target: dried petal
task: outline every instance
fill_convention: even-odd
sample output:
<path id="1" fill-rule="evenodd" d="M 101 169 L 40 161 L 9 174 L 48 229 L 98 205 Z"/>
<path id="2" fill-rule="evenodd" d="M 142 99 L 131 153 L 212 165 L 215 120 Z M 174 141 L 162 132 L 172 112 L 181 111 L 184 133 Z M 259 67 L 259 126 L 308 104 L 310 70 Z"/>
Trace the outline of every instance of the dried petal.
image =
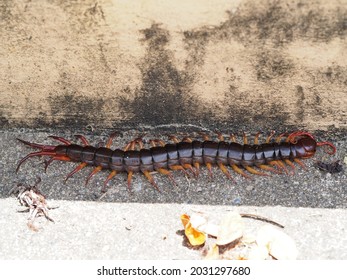
<path id="1" fill-rule="evenodd" d="M 293 239 L 283 232 L 269 225 L 264 225 L 266 226 L 261 227 L 258 232 L 256 241 L 259 247 L 263 246 L 267 248 L 270 255 L 277 259 L 282 260 L 296 260 L 298 253 L 295 243 Z"/>
<path id="2" fill-rule="evenodd" d="M 250 251 L 248 256 L 248 260 L 264 260 L 268 258 L 269 257 L 269 253 L 267 247 L 263 246 L 253 246 Z"/>
<path id="3" fill-rule="evenodd" d="M 204 244 L 206 239 L 205 235 L 203 232 L 199 231 L 193 227 L 192 226 L 190 220 L 190 216 L 186 215 L 188 214 L 182 214 L 181 217 L 182 224 L 184 225 L 185 229 L 185 234 L 188 239 L 190 244 L 193 246 L 198 246 Z"/>
<path id="4" fill-rule="evenodd" d="M 235 212 L 230 212 L 223 218 L 221 223 L 219 229 L 217 237 L 217 245 L 225 245 L 230 243 L 242 237 L 244 229 L 244 224 L 240 214 L 239 214 Z"/>
<path id="5" fill-rule="evenodd" d="M 211 248 L 208 251 L 206 256 L 205 257 L 206 260 L 215 260 L 220 259 L 219 252 L 219 247 L 215 244 L 213 244 Z"/>

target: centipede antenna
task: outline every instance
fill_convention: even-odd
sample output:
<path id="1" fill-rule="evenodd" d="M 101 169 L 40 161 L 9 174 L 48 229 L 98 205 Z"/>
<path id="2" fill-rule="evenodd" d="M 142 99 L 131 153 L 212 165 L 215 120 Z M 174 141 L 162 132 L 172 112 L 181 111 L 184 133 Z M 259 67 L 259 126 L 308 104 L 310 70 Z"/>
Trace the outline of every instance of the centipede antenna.
<path id="1" fill-rule="evenodd" d="M 325 152 L 331 155 L 335 154 L 336 152 L 336 147 L 330 142 L 329 142 L 325 141 L 327 142 L 319 142 L 318 141 L 317 146 L 326 146 L 324 145 L 328 146 L 333 150 L 329 152 L 328 149 L 325 149 Z"/>
<path id="2" fill-rule="evenodd" d="M 15 138 L 19 141 L 28 146 L 39 149 L 47 151 L 52 151 L 54 150 L 56 146 L 50 145 L 44 145 L 35 143 L 31 143 L 27 141 L 17 138 Z"/>
<path id="3" fill-rule="evenodd" d="M 41 152 L 34 152 L 29 154 L 20 160 L 18 164 L 16 169 L 16 173 L 18 173 L 20 166 L 28 159 L 32 157 L 39 156 L 53 156 L 56 154 L 53 152 L 39 151 Z"/>

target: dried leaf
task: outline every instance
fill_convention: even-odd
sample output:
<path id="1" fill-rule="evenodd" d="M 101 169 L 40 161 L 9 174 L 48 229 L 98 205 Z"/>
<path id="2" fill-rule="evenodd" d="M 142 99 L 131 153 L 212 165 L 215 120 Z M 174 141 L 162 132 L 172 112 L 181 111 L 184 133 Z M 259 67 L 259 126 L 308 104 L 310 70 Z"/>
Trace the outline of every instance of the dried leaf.
<path id="1" fill-rule="evenodd" d="M 248 260 L 264 260 L 268 258 L 269 257 L 269 253 L 267 247 L 263 246 L 253 246 L 250 251 L 248 256 Z"/>
<path id="2" fill-rule="evenodd" d="M 217 245 L 225 245 L 230 243 L 242 237 L 243 235 L 244 227 L 244 223 L 239 213 L 234 212 L 230 212 L 223 218 L 221 224 L 220 224 L 218 233 L 217 238 Z"/>
<path id="3" fill-rule="evenodd" d="M 198 246 L 204 244 L 206 239 L 205 235 L 203 232 L 199 231 L 193 227 L 192 226 L 190 220 L 190 216 L 186 214 L 182 214 L 184 215 L 181 215 L 181 220 L 183 225 L 185 229 L 185 234 L 188 239 L 190 244 L 193 246 Z"/>
<path id="4" fill-rule="evenodd" d="M 256 241 L 259 247 L 266 247 L 270 255 L 279 260 L 296 260 L 298 253 L 295 243 L 293 239 L 283 232 L 271 226 L 267 225 L 260 228 L 258 232 Z"/>
<path id="5" fill-rule="evenodd" d="M 205 257 L 206 260 L 215 260 L 220 259 L 219 252 L 219 247 L 215 244 L 213 244 L 211 248 L 208 251 L 206 256 Z"/>

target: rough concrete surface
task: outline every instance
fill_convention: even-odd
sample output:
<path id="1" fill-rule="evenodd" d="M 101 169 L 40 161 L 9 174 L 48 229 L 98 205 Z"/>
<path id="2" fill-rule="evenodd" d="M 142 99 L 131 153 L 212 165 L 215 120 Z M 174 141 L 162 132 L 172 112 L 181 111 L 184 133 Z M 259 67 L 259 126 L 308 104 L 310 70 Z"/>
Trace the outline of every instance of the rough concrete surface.
<path id="1" fill-rule="evenodd" d="M 300 259 L 346 259 L 346 218 L 347 192 L 345 159 L 347 152 L 347 0 L 227 1 L 190 0 L 168 1 L 143 0 L 139 1 L 92 0 L 80 1 L 46 0 L 0 0 L 0 159 L 1 237 L 0 258 L 72 258 L 145 258 L 200 258 L 199 253 L 180 246 L 182 238 L 175 233 L 180 227 L 179 214 L 192 206 L 217 214 L 238 207 L 246 211 L 263 213 L 287 225 L 286 230 L 295 240 L 300 250 Z M 93 177 L 87 187 L 83 183 L 92 168 L 86 168 L 64 183 L 64 178 L 76 164 L 54 162 L 44 174 L 43 158 L 34 158 L 26 162 L 15 175 L 17 160 L 33 150 L 18 142 L 16 138 L 42 143 L 54 143 L 46 136 L 55 134 L 72 140 L 75 134 L 83 134 L 95 145 L 101 141 L 105 142 L 112 131 L 119 131 L 121 135 L 114 140 L 113 147 L 122 147 L 135 137 L 167 139 L 167 134 L 195 137 L 202 130 L 214 136 L 217 130 L 226 134 L 234 132 L 240 142 L 244 131 L 250 136 L 263 131 L 262 142 L 272 129 L 281 132 L 299 130 L 312 132 L 319 141 L 332 141 L 338 152 L 330 157 L 320 148 L 313 159 L 306 160 L 307 172 L 298 166 L 295 175 L 254 176 L 254 180 L 247 180 L 232 172 L 235 182 L 228 181 L 220 170 L 214 169 L 214 178 L 210 179 L 205 167 L 197 181 L 175 171 L 176 188 L 162 175 L 154 174 L 161 192 L 155 191 L 141 174 L 134 175 L 131 194 L 127 191 L 125 174 L 119 174 L 112 181 L 106 194 L 100 198 L 103 183 L 108 173 L 104 170 Z M 38 187 L 50 200 L 55 200 L 60 208 L 51 211 L 56 224 L 45 224 L 42 231 L 33 234 L 25 225 L 26 214 L 16 214 L 17 200 L 9 197 L 8 191 L 18 184 L 33 185 L 39 175 L 42 180 Z M 344 170 L 333 175 L 316 168 L 317 159 L 328 163 L 340 160 Z M 131 222 L 132 231 L 124 230 L 127 219 Z M 146 248 L 157 245 L 158 255 Z M 153 217 L 159 222 L 147 227 Z"/>
<path id="2" fill-rule="evenodd" d="M 6 242 L 0 242 L 0 259 L 128 259 L 132 260 L 145 259 L 163 259 L 167 260 L 178 259 L 203 259 L 203 254 L 201 250 L 192 250 L 183 245 L 183 237 L 179 233 L 183 228 L 180 219 L 180 215 L 186 212 L 201 211 L 205 213 L 214 221 L 220 221 L 220 217 L 231 211 L 256 214 L 267 217 L 284 225 L 283 231 L 295 241 L 299 253 L 298 259 L 320 260 L 325 259 L 347 259 L 347 245 L 346 230 L 347 220 L 346 211 L 341 209 L 323 209 L 274 207 L 229 207 L 223 206 L 168 204 L 114 203 L 76 202 L 53 200 L 48 203 L 59 208 L 50 211 L 50 216 L 55 220 L 54 224 L 41 218 L 36 221 L 40 228 L 39 232 L 31 232 L 26 225 L 27 213 L 15 213 L 20 208 L 14 198 L 1 199 L 2 213 L 7 219 L 1 219 L 0 236 L 6 236 Z M 255 234 L 264 223 L 259 221 L 244 219 L 246 224 L 246 233 Z"/>
<path id="3" fill-rule="evenodd" d="M 136 3 L 129 1 L 92 0 L 82 1 L 38 1 L 13 0 L 0 2 L 0 58 L 0 91 L 1 95 L 0 112 L 1 124 L 7 126 L 81 128 L 89 125 L 103 128 L 179 123 L 208 126 L 212 123 L 231 128 L 237 125 L 255 129 L 282 129 L 287 126 L 294 125 L 309 129 L 346 128 L 347 76 L 346 32 L 347 28 L 347 4 L 346 0 L 290 1 L 234 1 L 220 0 L 211 2 L 207 0 L 197 2 L 192 0 L 168 1 L 143 0 Z"/>

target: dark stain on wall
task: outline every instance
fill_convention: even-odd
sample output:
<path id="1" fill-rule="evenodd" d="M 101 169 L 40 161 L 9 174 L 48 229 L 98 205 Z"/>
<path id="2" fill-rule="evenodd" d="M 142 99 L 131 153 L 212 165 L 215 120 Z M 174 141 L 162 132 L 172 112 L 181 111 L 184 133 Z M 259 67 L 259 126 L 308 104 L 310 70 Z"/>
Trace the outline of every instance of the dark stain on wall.
<path id="1" fill-rule="evenodd" d="M 294 64 L 288 59 L 284 57 L 280 52 L 272 51 L 263 51 L 258 54 L 258 61 L 255 67 L 257 74 L 257 79 L 261 81 L 265 81 L 280 77 L 287 75 L 290 75 L 291 70 L 294 68 Z"/>
<path id="2" fill-rule="evenodd" d="M 193 118 L 195 113 L 199 108 L 199 102 L 194 96 L 190 96 L 189 91 L 190 81 L 188 72 L 176 70 L 173 53 L 167 49 L 166 46 L 170 39 L 169 32 L 161 27 L 159 24 L 153 24 L 151 27 L 141 31 L 143 35 L 142 41 L 146 46 L 146 55 L 139 66 L 142 74 L 142 85 L 135 93 L 135 99 L 120 98 L 120 108 L 132 116 L 129 123 L 141 123 L 155 125 L 159 124 L 178 123 L 183 123 L 187 122 Z"/>
<path id="3" fill-rule="evenodd" d="M 104 118 L 103 113 L 103 106 L 105 102 L 102 98 L 92 98 L 80 95 L 75 92 L 71 92 L 61 95 L 55 95 L 49 98 L 49 101 L 51 109 L 51 115 L 53 118 L 52 124 L 57 127 L 85 127 L 92 123 L 96 123 Z M 41 120 L 43 118 L 38 118 Z"/>

